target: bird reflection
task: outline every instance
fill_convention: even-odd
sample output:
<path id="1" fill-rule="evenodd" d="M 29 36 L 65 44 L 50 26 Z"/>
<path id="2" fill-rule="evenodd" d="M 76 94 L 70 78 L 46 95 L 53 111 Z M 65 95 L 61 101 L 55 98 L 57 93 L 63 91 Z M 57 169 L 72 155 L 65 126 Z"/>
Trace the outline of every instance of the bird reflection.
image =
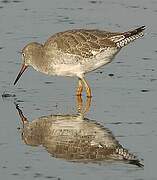
<path id="1" fill-rule="evenodd" d="M 139 167 L 143 167 L 143 164 L 139 161 L 137 157 L 124 148 L 120 144 L 116 139 L 110 130 L 97 123 L 96 121 L 85 118 L 85 113 L 90 107 L 91 99 L 87 98 L 85 107 L 83 111 L 82 104 L 82 100 L 80 96 L 77 100 L 78 102 L 77 106 L 79 113 L 77 114 L 57 115 L 53 115 L 43 116 L 35 119 L 30 123 L 21 110 L 17 104 L 15 109 L 17 109 L 23 126 L 22 129 L 22 138 L 25 144 L 33 146 L 37 146 L 42 145 L 53 157 L 60 158 L 64 159 L 68 161 L 88 163 L 89 162 L 95 163 L 99 163 L 109 161 L 121 161 L 139 166 Z"/>

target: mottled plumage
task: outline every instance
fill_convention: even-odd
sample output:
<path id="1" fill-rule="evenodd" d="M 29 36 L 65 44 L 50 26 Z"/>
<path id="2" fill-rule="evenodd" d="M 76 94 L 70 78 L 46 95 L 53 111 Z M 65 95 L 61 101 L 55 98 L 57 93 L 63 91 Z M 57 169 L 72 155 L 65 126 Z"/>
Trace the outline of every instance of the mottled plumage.
<path id="1" fill-rule="evenodd" d="M 100 30 L 94 30 L 76 29 L 63 32 L 57 33 L 50 37 L 43 45 L 35 42 L 27 44 L 22 51 L 23 57 L 23 67 L 20 72 L 14 83 L 15 84 L 18 80 L 24 71 L 29 65 L 38 71 L 51 75 L 66 76 L 77 76 L 79 79 L 79 86 L 85 86 L 87 94 L 87 96 L 91 97 L 91 90 L 84 77 L 86 73 L 94 70 L 102 66 L 111 62 L 116 54 L 120 51 L 121 48 L 129 43 L 142 36 L 143 36 L 143 30 L 146 28 L 143 26 L 131 31 L 119 33 L 120 32 L 111 32 Z M 81 95 L 82 91 L 81 92 L 82 88 L 78 87 L 77 95 Z"/>
<path id="2" fill-rule="evenodd" d="M 105 49 L 109 48 L 107 47 L 113 48 L 111 47 L 116 47 L 116 44 L 108 38 L 114 34 L 116 33 L 111 33 L 104 31 L 97 30 L 93 30 L 75 29 L 77 30 L 72 30 L 59 33 L 56 34 L 48 39 L 48 40 L 44 45 L 45 48 L 50 47 L 54 47 L 54 43 L 56 45 L 57 49 L 65 53 L 74 54 L 72 55 L 77 55 L 84 59 L 85 58 L 90 58 L 94 56 L 98 53 L 99 53 Z M 97 53 L 91 53 L 94 52 L 95 52 Z"/>
<path id="3" fill-rule="evenodd" d="M 122 146 L 116 139 L 110 130 L 106 128 L 92 120 L 85 118 L 82 114 L 76 115 L 52 115 L 40 117 L 30 122 L 28 120 L 23 114 L 21 110 L 16 106 L 23 124 L 22 133 L 22 138 L 24 142 L 28 145 L 35 146 L 43 146 L 53 157 L 62 158 L 66 160 L 80 162 L 104 162 L 108 160 L 115 160 L 122 161 L 142 167 L 143 165 L 137 157 L 126 149 L 122 147 Z"/>

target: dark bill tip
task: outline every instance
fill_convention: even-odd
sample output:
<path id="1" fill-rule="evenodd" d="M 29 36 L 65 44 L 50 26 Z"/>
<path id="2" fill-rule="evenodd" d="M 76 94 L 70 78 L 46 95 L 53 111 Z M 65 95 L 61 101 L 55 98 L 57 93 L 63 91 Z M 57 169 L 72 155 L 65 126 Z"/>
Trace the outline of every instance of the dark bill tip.
<path id="1" fill-rule="evenodd" d="M 14 86 L 15 85 L 21 76 L 28 66 L 24 64 L 23 64 L 19 73 L 16 78 L 14 82 Z"/>

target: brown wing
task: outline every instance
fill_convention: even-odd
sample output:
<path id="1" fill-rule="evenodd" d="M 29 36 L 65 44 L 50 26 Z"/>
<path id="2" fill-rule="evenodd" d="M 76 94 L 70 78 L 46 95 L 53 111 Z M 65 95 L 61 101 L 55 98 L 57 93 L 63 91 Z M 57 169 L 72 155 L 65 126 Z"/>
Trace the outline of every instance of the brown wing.
<path id="1" fill-rule="evenodd" d="M 109 38 L 115 35 L 120 34 L 118 33 L 113 33 L 104 31 L 96 30 L 91 30 L 75 29 L 77 30 L 72 30 L 58 33 L 54 35 L 48 39 L 44 46 L 54 46 L 54 44 L 57 48 L 59 50 L 63 51 L 63 52 L 72 54 L 79 55 L 82 57 L 87 58 L 94 56 L 93 51 L 98 53 L 104 49 L 108 48 L 109 47 L 116 47 L 116 44 Z"/>

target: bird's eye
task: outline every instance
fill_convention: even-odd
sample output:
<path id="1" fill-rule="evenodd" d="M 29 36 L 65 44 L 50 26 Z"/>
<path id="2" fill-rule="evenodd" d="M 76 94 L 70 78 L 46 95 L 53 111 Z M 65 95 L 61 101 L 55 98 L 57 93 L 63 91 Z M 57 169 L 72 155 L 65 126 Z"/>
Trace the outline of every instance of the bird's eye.
<path id="1" fill-rule="evenodd" d="M 25 53 L 22 53 L 22 56 L 25 57 Z"/>

